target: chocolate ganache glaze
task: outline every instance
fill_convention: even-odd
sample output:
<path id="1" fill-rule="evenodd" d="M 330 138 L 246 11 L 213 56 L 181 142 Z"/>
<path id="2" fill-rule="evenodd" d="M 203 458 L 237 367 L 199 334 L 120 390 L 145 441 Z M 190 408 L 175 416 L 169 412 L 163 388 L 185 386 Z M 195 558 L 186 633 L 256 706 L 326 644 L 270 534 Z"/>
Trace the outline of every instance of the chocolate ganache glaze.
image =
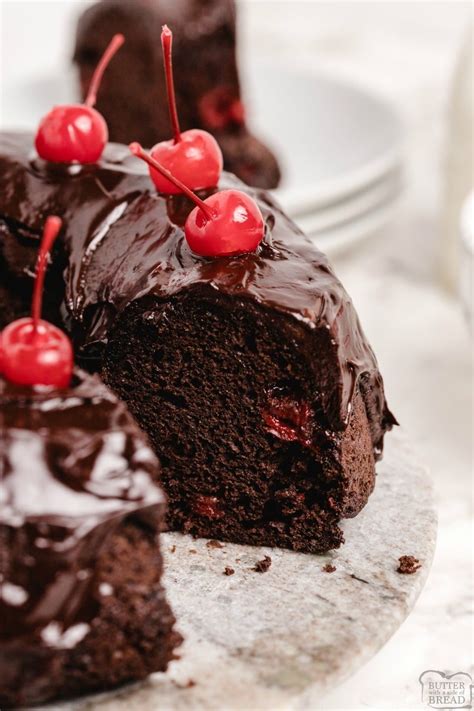
<path id="1" fill-rule="evenodd" d="M 72 649 L 84 639 L 98 610 L 100 596 L 94 567 L 101 550 L 126 516 L 157 533 L 164 510 L 164 494 L 154 482 L 158 474 L 157 461 L 126 409 L 99 380 L 78 370 L 70 389 L 25 388 L 9 384 L 0 378 L 0 656 L 1 693 L 13 678 L 23 679 L 19 668 L 32 653 L 47 660 L 47 650 Z"/>
<path id="2" fill-rule="evenodd" d="M 124 145 L 109 144 L 100 163 L 89 166 L 62 166 L 44 163 L 34 152 L 32 135 L 27 133 L 3 133 L 0 138 L 0 218 L 4 220 L 4 247 L 0 244 L 0 257 L 6 265 L 6 272 L 16 273 L 23 261 L 23 272 L 32 268 L 19 253 L 30 239 L 34 241 L 47 215 L 54 213 L 63 217 L 64 301 L 62 305 L 62 320 L 73 334 L 76 345 L 82 356 L 106 343 L 108 332 L 117 315 L 135 300 L 150 295 L 165 299 L 200 285 L 289 314 L 309 328 L 328 328 L 339 369 L 339 382 L 326 403 L 326 413 L 335 428 L 346 428 L 356 384 L 363 395 L 376 456 L 381 452 L 384 432 L 396 422 L 386 405 L 382 381 L 373 352 L 365 337 L 350 298 L 333 272 L 326 257 L 308 240 L 266 192 L 248 187 L 229 174 L 224 173 L 219 188 L 238 187 L 256 199 L 264 218 L 266 227 L 264 240 L 257 252 L 230 258 L 204 259 L 193 254 L 186 243 L 182 226 L 193 205 L 182 196 L 166 198 L 156 193 L 144 165 L 132 156 Z"/>

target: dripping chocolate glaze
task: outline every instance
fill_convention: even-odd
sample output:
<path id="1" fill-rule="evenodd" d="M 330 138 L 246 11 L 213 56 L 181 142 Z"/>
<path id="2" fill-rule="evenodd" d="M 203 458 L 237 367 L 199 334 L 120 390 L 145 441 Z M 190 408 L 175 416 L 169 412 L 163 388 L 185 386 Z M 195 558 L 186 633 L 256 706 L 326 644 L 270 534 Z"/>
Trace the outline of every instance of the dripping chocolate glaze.
<path id="1" fill-rule="evenodd" d="M 94 566 L 98 551 L 125 516 L 139 517 L 142 524 L 157 530 L 164 503 L 164 496 L 153 480 L 157 475 L 157 462 L 125 408 L 96 377 L 76 371 L 71 389 L 54 391 L 43 388 L 23 388 L 9 384 L 0 378 L 0 620 L 0 649 L 22 642 L 38 647 L 73 647 L 84 637 L 99 606 Z"/>
<path id="2" fill-rule="evenodd" d="M 381 452 L 384 433 L 395 421 L 386 405 L 382 381 L 374 355 L 364 335 L 350 298 L 333 272 L 326 258 L 301 232 L 266 192 L 247 187 L 230 174 L 223 174 L 219 188 L 237 187 L 251 195 L 258 203 L 266 224 L 265 238 L 257 253 L 228 258 L 205 259 L 192 254 L 185 241 L 182 225 L 192 205 L 185 198 L 166 198 L 156 193 L 143 163 L 131 156 L 125 145 L 109 144 L 100 163 L 92 166 L 67 166 L 46 164 L 34 153 L 32 134 L 4 132 L 0 137 L 0 216 L 38 233 L 48 214 L 59 214 L 65 222 L 63 241 L 67 255 L 65 302 L 71 327 L 80 333 L 80 346 L 86 348 L 106 342 L 108 330 L 117 314 L 133 301 L 147 295 L 167 298 L 200 284 L 229 295 L 253 300 L 264 306 L 290 315 L 310 328 L 328 328 L 339 365 L 339 378 L 337 411 L 332 418 L 335 426 L 343 428 L 347 421 L 355 388 L 358 383 L 366 404 L 375 451 Z"/>

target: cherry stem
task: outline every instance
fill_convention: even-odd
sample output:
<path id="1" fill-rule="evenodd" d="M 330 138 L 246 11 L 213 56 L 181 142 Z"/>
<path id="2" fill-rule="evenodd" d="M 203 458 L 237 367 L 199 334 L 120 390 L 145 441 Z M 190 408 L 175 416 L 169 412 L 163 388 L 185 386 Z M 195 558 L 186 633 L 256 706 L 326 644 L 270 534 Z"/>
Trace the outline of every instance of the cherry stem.
<path id="1" fill-rule="evenodd" d="M 199 207 L 210 220 L 214 219 L 216 215 L 214 211 L 210 207 L 182 182 L 174 176 L 163 166 L 144 151 L 141 145 L 138 142 L 134 142 L 128 145 L 132 154 L 143 160 L 155 169 L 176 186 Z"/>
<path id="2" fill-rule="evenodd" d="M 36 265 L 36 273 L 32 301 L 32 310 L 33 330 L 37 330 L 39 321 L 41 316 L 43 297 L 45 274 L 47 261 L 50 251 L 62 225 L 62 221 L 59 217 L 51 216 L 47 218 L 44 228 Z"/>
<path id="3" fill-rule="evenodd" d="M 115 34 L 111 40 L 95 70 L 90 84 L 88 93 L 84 104 L 89 107 L 94 107 L 97 99 L 97 93 L 101 83 L 104 72 L 113 57 L 117 51 L 124 43 L 125 39 L 123 34 Z"/>
<path id="4" fill-rule="evenodd" d="M 161 41 L 164 61 L 166 81 L 169 111 L 170 119 L 174 136 L 174 142 L 177 143 L 181 140 L 181 134 L 177 110 L 174 83 L 172 61 L 172 44 L 173 36 L 171 31 L 166 24 L 162 28 Z"/>

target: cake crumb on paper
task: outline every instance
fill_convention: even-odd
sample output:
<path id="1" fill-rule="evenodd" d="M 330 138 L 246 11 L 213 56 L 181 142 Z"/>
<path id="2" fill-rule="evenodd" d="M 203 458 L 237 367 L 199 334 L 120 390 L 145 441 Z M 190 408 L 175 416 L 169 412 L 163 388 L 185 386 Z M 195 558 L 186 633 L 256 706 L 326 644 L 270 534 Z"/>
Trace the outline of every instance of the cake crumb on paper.
<path id="1" fill-rule="evenodd" d="M 322 567 L 322 571 L 328 573 L 332 573 L 336 571 L 336 567 L 333 565 L 329 563 L 328 563 Z"/>
<path id="2" fill-rule="evenodd" d="M 233 568 L 229 567 L 225 567 L 223 574 L 227 576 L 233 575 L 235 572 L 235 570 Z"/>

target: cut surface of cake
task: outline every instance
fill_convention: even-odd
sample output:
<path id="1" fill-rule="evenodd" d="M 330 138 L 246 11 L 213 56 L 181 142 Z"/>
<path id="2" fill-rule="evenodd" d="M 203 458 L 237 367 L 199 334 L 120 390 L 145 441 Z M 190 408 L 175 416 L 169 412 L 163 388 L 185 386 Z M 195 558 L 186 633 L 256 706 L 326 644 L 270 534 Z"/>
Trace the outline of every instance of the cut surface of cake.
<path id="1" fill-rule="evenodd" d="M 123 33 L 127 40 L 103 79 L 97 107 L 107 120 L 111 140 L 126 143 L 136 139 L 150 148 L 157 142 L 171 138 L 172 134 L 166 98 L 165 78 L 160 40 L 162 25 L 168 23 L 175 34 L 173 62 L 176 84 L 178 110 L 182 129 L 200 128 L 214 133 L 223 151 L 225 167 L 248 184 L 266 188 L 276 188 L 280 179 L 280 171 L 275 155 L 248 129 L 241 93 L 236 54 L 236 10 L 234 0 L 186 0 L 178 2 L 167 0 L 108 0 L 94 5 L 85 11 L 78 23 L 74 60 L 79 70 L 82 95 L 86 96 L 94 67 L 114 33 Z"/>
<path id="2" fill-rule="evenodd" d="M 0 139 L 0 276 L 6 292 L 0 296 L 0 323 L 13 308 L 18 316 L 29 302 L 29 277 L 35 258 L 39 227 L 47 210 L 63 215 L 65 228 L 48 278 L 64 281 L 50 296 L 48 316 L 71 333 L 82 362 L 101 373 L 148 434 L 163 467 L 163 484 L 169 498 L 168 526 L 198 535 L 244 543 L 274 545 L 310 552 L 323 552 L 342 543 L 341 519 L 356 515 L 366 503 L 375 482 L 375 462 L 381 453 L 384 434 L 395 422 L 385 402 L 382 378 L 351 301 L 328 262 L 265 192 L 246 187 L 228 173 L 223 175 L 219 188 L 237 187 L 255 198 L 265 221 L 265 238 L 255 253 L 207 260 L 190 252 L 181 226 L 193 205 L 182 196 L 164 198 L 156 193 L 143 165 L 130 156 L 125 146 L 109 145 L 100 164 L 84 167 L 51 166 L 38 159 L 32 150 L 32 137 L 26 134 L 3 134 Z"/>
<path id="3" fill-rule="evenodd" d="M 160 467 L 145 438 L 125 408 L 97 377 L 76 370 L 70 389 L 16 386 L 0 379 L 0 708 L 33 705 L 52 699 L 112 688 L 124 682 L 141 679 L 152 672 L 165 670 L 181 638 L 173 629 L 174 618 L 161 585 L 162 562 L 158 537 L 164 515 L 165 498 L 157 482 Z"/>

